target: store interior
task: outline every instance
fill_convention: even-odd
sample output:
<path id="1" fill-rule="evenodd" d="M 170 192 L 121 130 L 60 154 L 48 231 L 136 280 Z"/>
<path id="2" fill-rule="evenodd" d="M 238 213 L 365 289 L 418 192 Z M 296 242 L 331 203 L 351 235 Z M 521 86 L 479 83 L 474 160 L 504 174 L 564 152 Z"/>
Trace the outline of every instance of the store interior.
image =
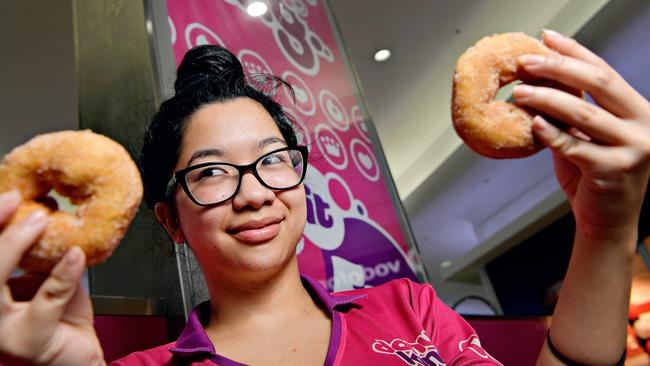
<path id="1" fill-rule="evenodd" d="M 650 55 L 650 3 L 644 0 L 446 1 L 417 0 L 406 3 L 387 0 L 330 0 L 327 4 L 376 135 L 387 172 L 392 181 L 408 236 L 412 238 L 425 279 L 432 284 L 443 301 L 466 317 L 478 331 L 501 336 L 485 343 L 492 353 L 511 360 L 534 359 L 541 345 L 569 261 L 576 221 L 554 175 L 550 151 L 544 151 L 528 159 L 500 161 L 480 157 L 467 148 L 453 131 L 450 114 L 451 80 L 457 56 L 483 36 L 509 31 L 521 31 L 536 37 L 546 27 L 575 38 L 605 59 L 646 98 L 650 97 L 649 63 Z M 0 107 L 3 111 L 0 157 L 38 133 L 83 128 L 109 132 L 135 152 L 138 135 L 164 92 L 159 89 L 160 67 L 150 46 L 151 32 L 142 31 L 164 6 L 165 1 L 106 1 L 101 12 L 72 0 L 39 1 L 25 0 L 4 4 L 0 17 L 4 30 L 0 35 L 5 51 L 0 62 Z M 184 321 L 189 301 L 180 288 L 194 283 L 196 268 L 186 267 L 190 280 L 175 272 L 179 263 L 169 259 L 175 255 L 167 239 L 150 214 L 136 217 L 129 240 L 148 244 L 116 255 L 115 260 L 93 269 L 86 279 L 94 301 L 97 325 L 106 329 L 106 342 L 117 342 L 109 335 L 125 327 L 137 329 L 129 334 L 135 345 L 120 340 L 109 352 L 113 357 L 173 338 Z M 631 301 L 628 353 L 639 365 L 650 364 L 650 315 L 650 199 L 646 199 L 641 215 L 638 248 Z M 103 48 L 92 33 L 107 30 L 131 37 L 132 44 L 114 50 Z M 389 59 L 377 63 L 372 57 L 380 48 L 392 51 Z M 131 298 L 131 305 L 116 311 L 113 297 Z M 520 343 L 518 355 L 501 346 L 506 341 Z M 118 59 L 144 73 L 110 66 Z M 124 78 L 138 87 L 124 91 Z M 125 121 L 119 130 L 109 125 L 116 120 Z M 111 14 L 118 14 L 122 23 L 112 24 Z M 101 63 L 99 70 L 79 61 Z M 116 83 L 100 83 L 112 74 Z M 501 91 L 499 98 L 508 99 L 509 90 Z M 97 18 L 78 18 L 97 11 Z M 147 316 L 140 316 L 142 308 L 149 308 Z M 136 27 L 134 19 L 143 19 Z"/>

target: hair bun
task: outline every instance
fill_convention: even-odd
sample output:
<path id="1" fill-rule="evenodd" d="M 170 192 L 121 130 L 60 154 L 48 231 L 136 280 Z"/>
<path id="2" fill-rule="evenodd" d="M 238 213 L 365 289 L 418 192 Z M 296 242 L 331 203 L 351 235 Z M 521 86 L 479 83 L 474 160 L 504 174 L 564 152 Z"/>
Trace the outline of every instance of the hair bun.
<path id="1" fill-rule="evenodd" d="M 225 48 L 215 45 L 202 45 L 190 49 L 185 55 L 177 71 L 177 78 L 175 82 L 174 89 L 177 94 L 190 87 L 199 88 L 201 84 L 206 85 L 217 80 L 228 83 L 244 81 L 245 76 L 242 65 L 235 55 Z"/>

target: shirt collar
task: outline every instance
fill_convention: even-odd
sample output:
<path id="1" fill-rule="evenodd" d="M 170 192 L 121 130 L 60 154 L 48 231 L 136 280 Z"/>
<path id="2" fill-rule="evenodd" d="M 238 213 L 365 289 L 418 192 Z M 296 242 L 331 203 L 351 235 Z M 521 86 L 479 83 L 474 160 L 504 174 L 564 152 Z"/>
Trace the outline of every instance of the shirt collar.
<path id="1" fill-rule="evenodd" d="M 349 295 L 342 295 L 332 294 L 316 280 L 306 275 L 301 275 L 301 279 L 304 287 L 311 293 L 315 294 L 318 299 L 331 311 L 339 311 L 342 306 L 351 304 L 355 301 L 367 297 L 367 294 Z"/>
<path id="2" fill-rule="evenodd" d="M 216 355 L 214 346 L 204 329 L 201 320 L 208 320 L 210 309 L 210 303 L 207 301 L 200 304 L 193 309 L 190 314 L 186 325 L 175 344 L 176 345 L 168 350 L 175 355 L 183 357 L 195 356 L 201 354 L 205 354 L 205 356 Z M 340 311 L 347 305 L 353 304 L 354 300 L 355 301 L 368 296 L 364 294 L 354 295 L 343 295 L 331 294 L 317 280 L 305 275 L 301 275 L 301 279 L 304 287 L 311 293 L 317 297 L 330 313 L 334 311 Z"/>

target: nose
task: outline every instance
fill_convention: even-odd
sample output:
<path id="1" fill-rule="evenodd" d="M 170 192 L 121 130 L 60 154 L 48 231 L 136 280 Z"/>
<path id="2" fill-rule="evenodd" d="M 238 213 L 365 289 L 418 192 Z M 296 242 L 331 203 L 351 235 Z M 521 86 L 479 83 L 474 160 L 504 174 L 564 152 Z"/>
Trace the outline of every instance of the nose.
<path id="1" fill-rule="evenodd" d="M 239 189 L 232 202 L 234 208 L 240 210 L 249 207 L 253 209 L 258 209 L 265 205 L 273 202 L 275 198 L 275 192 L 272 190 L 262 185 L 261 183 L 252 172 L 248 171 L 242 175 Z"/>

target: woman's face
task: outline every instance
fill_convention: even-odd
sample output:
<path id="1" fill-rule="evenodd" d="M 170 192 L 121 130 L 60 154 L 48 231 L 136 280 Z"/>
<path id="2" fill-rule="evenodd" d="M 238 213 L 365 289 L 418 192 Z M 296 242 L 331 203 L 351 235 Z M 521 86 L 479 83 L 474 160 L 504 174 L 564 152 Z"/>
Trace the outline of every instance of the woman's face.
<path id="1" fill-rule="evenodd" d="M 240 279 L 274 273 L 295 258 L 295 247 L 302 234 L 306 219 L 306 205 L 304 189 L 302 184 L 290 190 L 276 191 L 264 187 L 250 171 L 243 175 L 238 193 L 231 199 L 212 207 L 201 207 L 193 203 L 179 186 L 175 192 L 179 229 L 183 239 L 188 242 L 208 276 L 212 274 Z M 250 164 L 266 153 L 286 146 L 283 137 L 271 116 L 260 104 L 248 98 L 239 98 L 230 101 L 210 104 L 197 111 L 187 125 L 181 146 L 180 156 L 174 171 L 190 166 L 206 162 L 226 162 L 241 165 Z"/>

